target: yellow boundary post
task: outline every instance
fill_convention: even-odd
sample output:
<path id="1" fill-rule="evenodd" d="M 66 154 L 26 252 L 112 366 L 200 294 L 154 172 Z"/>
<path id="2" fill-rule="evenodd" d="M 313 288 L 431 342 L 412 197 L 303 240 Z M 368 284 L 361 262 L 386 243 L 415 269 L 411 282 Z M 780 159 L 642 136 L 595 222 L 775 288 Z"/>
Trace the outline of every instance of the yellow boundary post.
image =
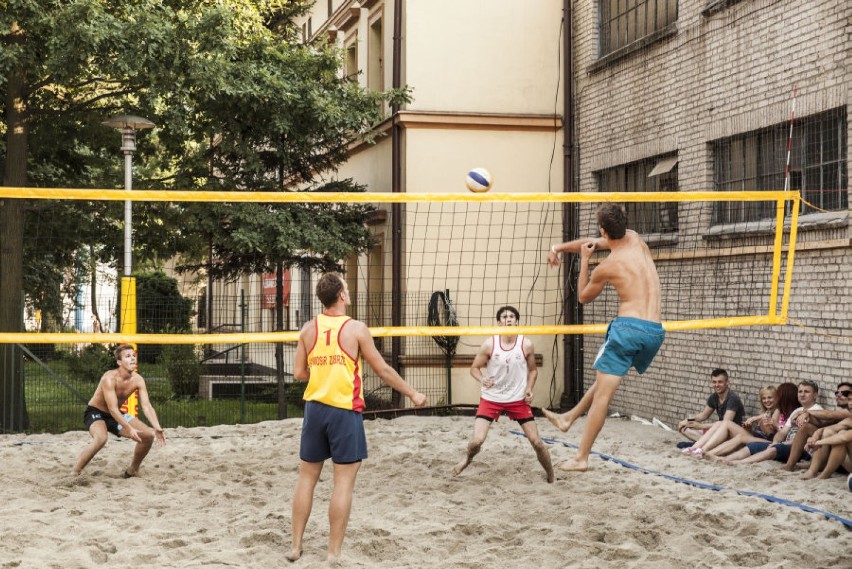
<path id="1" fill-rule="evenodd" d="M 131 338 L 136 335 L 137 327 L 136 294 L 136 284 L 135 277 L 129 276 L 124 276 L 121 280 L 120 329 L 120 337 L 125 338 Z M 136 391 L 134 391 L 120 409 L 122 413 L 126 413 L 138 418 L 138 396 Z M 132 340 L 118 340 L 119 343 L 126 343 L 132 345 L 138 357 L 137 344 Z M 138 359 L 137 360 L 137 370 L 138 372 Z"/>

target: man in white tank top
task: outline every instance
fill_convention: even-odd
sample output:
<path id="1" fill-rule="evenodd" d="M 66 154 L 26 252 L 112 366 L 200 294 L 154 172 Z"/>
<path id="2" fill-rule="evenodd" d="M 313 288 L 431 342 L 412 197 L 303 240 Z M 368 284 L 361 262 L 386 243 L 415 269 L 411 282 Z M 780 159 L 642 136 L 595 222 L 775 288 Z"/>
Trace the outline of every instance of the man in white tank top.
<path id="1" fill-rule="evenodd" d="M 507 329 L 506 333 L 485 340 L 475 357 L 470 372 L 472 377 L 481 384 L 481 396 L 476 415 L 473 434 L 468 445 L 465 459 L 453 468 L 452 473 L 457 476 L 468 466 L 485 441 L 492 422 L 497 421 L 502 414 L 506 414 L 510 419 L 518 421 L 546 473 L 547 482 L 554 482 L 554 474 L 549 452 L 539 435 L 530 404 L 533 390 L 537 377 L 537 369 L 533 344 L 530 340 Z M 499 308 L 496 315 L 499 325 L 509 328 L 519 325 L 519 311 L 511 305 Z"/>

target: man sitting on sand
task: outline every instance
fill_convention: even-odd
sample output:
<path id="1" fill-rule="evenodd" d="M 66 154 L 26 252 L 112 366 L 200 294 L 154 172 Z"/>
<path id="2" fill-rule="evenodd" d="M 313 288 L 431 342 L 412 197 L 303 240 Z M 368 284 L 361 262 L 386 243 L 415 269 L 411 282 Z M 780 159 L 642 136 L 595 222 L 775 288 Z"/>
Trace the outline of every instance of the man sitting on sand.
<path id="1" fill-rule="evenodd" d="M 824 428 L 838 423 L 852 415 L 852 383 L 843 380 L 837 387 L 835 394 L 837 410 L 814 410 L 802 413 L 796 419 L 799 428 L 791 442 L 789 456 L 783 466 L 785 470 L 792 471 L 805 452 L 806 445 L 818 429 Z"/>
<path id="2" fill-rule="evenodd" d="M 113 352 L 119 368 L 104 373 L 84 413 L 83 420 L 93 440 L 82 451 L 73 470 L 75 474 L 80 474 L 85 467 L 107 442 L 108 432 L 137 441 L 131 465 L 124 472 L 125 478 L 137 475 L 141 463 L 148 453 L 154 441 L 165 444 L 166 438 L 149 399 L 145 381 L 141 375 L 135 372 L 136 366 L 136 355 L 133 346 L 125 344 L 117 347 Z M 121 412 L 120 407 L 134 391 L 138 391 L 139 403 L 145 416 L 153 426 L 153 430 L 140 419 Z"/>
<path id="3" fill-rule="evenodd" d="M 711 372 L 711 384 L 713 392 L 707 399 L 705 407 L 702 411 L 691 418 L 685 419 L 678 424 L 678 431 L 687 438 L 693 441 L 698 441 L 706 431 L 712 427 L 713 423 L 704 422 L 715 412 L 718 421 L 731 421 L 737 425 L 741 424 L 745 415 L 745 408 L 738 394 L 730 389 L 729 375 L 725 369 L 716 369 Z"/>
<path id="4" fill-rule="evenodd" d="M 559 266 L 561 252 L 580 253 L 580 269 L 578 279 L 579 301 L 584 304 L 594 301 L 601 293 L 607 283 L 614 287 L 620 299 L 617 317 L 609 324 L 605 340 L 592 366 L 597 370 L 595 382 L 573 409 L 560 415 L 545 409 L 544 414 L 559 430 L 566 432 L 577 418 L 588 412 L 588 416 L 575 459 L 558 465 L 560 469 L 568 471 L 586 471 L 592 446 L 605 421 L 609 404 L 616 392 L 622 378 L 632 366 L 641 374 L 647 370 L 666 337 L 660 321 L 661 305 L 661 290 L 659 277 L 649 249 L 638 233 L 627 229 L 627 217 L 623 208 L 617 204 L 605 203 L 598 207 L 597 220 L 601 237 L 580 239 L 552 246 L 548 256 L 550 266 Z M 610 254 L 589 274 L 590 259 L 596 249 L 610 249 Z"/>
<path id="5" fill-rule="evenodd" d="M 817 430 L 808 441 L 807 450 L 813 453 L 811 462 L 808 471 L 800 478 L 806 480 L 814 478 L 825 479 L 830 478 L 836 470 L 842 466 L 847 473 L 852 473 L 852 416 L 833 425 Z"/>

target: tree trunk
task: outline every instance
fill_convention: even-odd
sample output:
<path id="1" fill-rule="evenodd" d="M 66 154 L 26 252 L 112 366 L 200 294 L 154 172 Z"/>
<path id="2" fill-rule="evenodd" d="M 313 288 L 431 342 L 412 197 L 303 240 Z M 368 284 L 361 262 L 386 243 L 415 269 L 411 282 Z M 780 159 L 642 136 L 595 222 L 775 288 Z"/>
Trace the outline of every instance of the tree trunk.
<path id="1" fill-rule="evenodd" d="M 0 332 L 23 332 L 23 263 L 24 223 L 25 201 L 21 199 L 1 199 L 0 204 Z M 25 71 L 18 68 L 7 76 L 7 97 L 5 103 L 7 123 L 7 152 L 3 180 L 3 186 L 24 187 L 27 181 L 28 128 L 24 98 L 25 82 Z M 24 431 L 29 426 L 24 394 L 22 351 L 15 344 L 0 344 L 0 432 Z"/>

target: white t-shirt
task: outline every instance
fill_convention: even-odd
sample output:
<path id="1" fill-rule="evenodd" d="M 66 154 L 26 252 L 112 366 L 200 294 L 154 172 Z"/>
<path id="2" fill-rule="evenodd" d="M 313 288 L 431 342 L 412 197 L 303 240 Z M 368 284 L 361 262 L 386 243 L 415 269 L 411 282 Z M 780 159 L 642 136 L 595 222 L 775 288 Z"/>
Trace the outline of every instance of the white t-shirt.
<path id="1" fill-rule="evenodd" d="M 794 410 L 783 427 L 791 427 L 791 428 L 786 437 L 784 442 L 790 442 L 795 436 L 799 428 L 795 423 L 797 415 L 805 411 L 811 412 L 809 411 L 824 410 L 819 404 L 815 404 L 807 409 L 800 407 Z"/>

